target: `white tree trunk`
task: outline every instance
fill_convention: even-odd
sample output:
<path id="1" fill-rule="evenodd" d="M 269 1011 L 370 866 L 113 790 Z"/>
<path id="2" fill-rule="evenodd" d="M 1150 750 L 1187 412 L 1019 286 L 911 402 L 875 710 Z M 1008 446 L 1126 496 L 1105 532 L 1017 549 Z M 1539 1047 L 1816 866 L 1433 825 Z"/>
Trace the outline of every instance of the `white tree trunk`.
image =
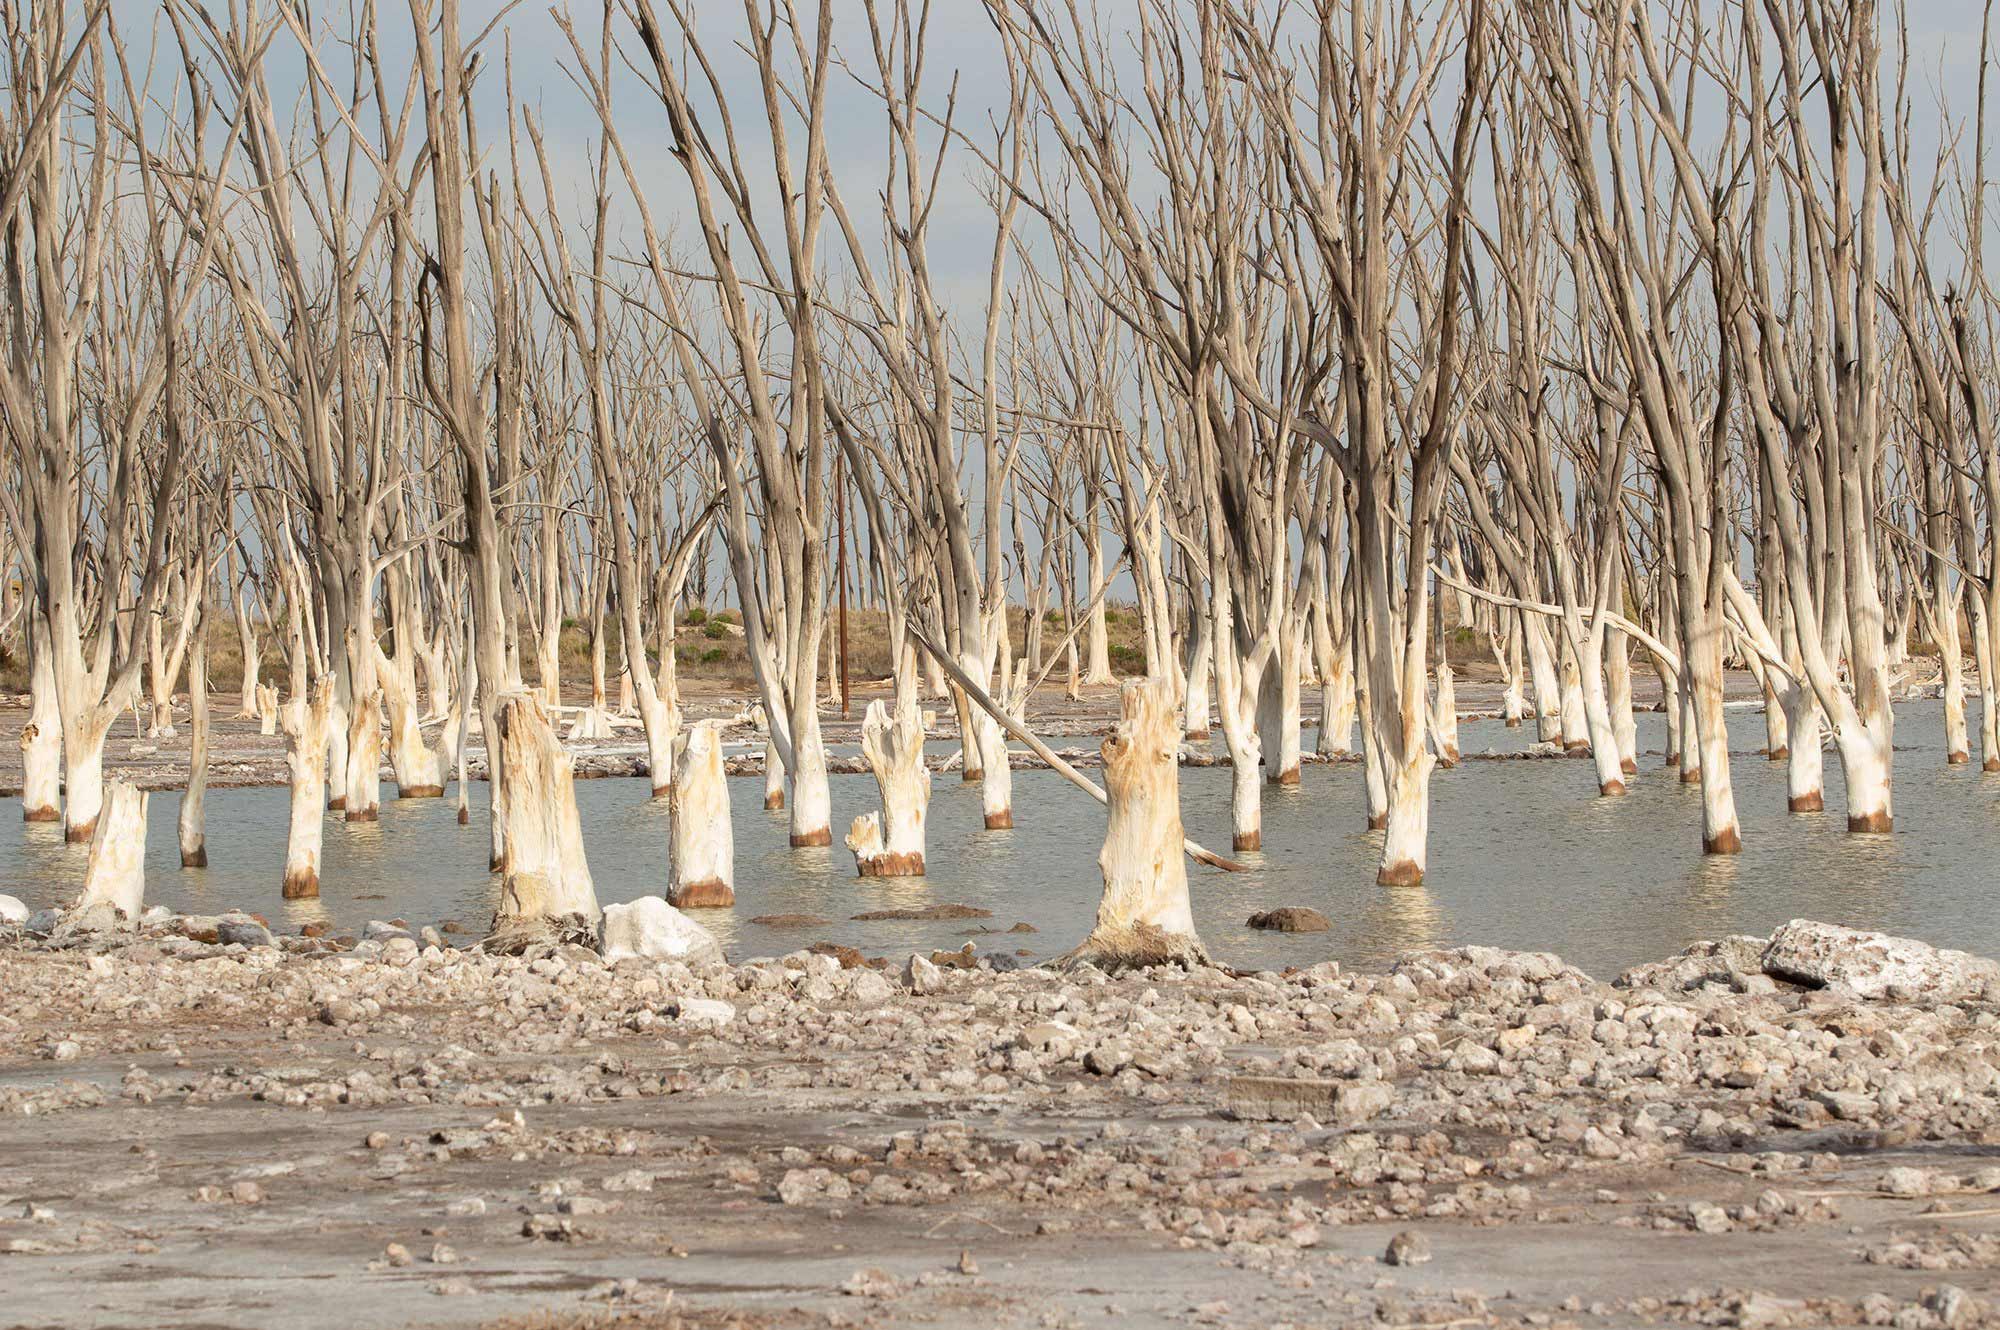
<path id="1" fill-rule="evenodd" d="M 1524 611 L 1508 609 L 1499 612 L 1507 616 L 1504 647 L 1496 643 L 1495 657 L 1503 678 L 1502 712 L 1506 728 L 1519 728 L 1527 708 L 1524 687 L 1522 632 L 1520 618 Z"/>
<path id="2" fill-rule="evenodd" d="M 1072 958 L 1112 969 L 1171 963 L 1194 965 L 1208 960 L 1193 924 L 1186 879 L 1178 783 L 1178 710 L 1173 681 L 1157 677 L 1126 682 L 1121 693 L 1121 720 L 1102 745 L 1109 812 L 1106 835 L 1099 859 L 1104 885 L 1094 929 Z"/>
<path id="3" fill-rule="evenodd" d="M 1527 653 L 1539 741 L 1561 743 L 1564 738 L 1561 719 L 1562 689 L 1556 666 L 1553 641 L 1541 616 L 1524 612 L 1520 617 Z"/>
<path id="4" fill-rule="evenodd" d="M 1966 764 L 1970 758 L 1969 734 L 1966 711 L 1962 645 L 1959 622 L 1960 594 L 1940 588 L 1936 596 L 1937 646 L 1939 652 L 1947 763 L 1953 765 Z"/>
<path id="5" fill-rule="evenodd" d="M 1822 732 L 1821 713 L 1812 691 L 1802 684 L 1794 684 L 1786 695 L 1788 810 L 1794 813 L 1819 812 L 1824 809 Z"/>
<path id="6" fill-rule="evenodd" d="M 1322 668 L 1321 719 L 1316 749 L 1322 756 L 1343 757 L 1353 753 L 1353 738 L 1356 710 L 1355 687 L 1352 664 L 1345 653 L 1337 653 Z"/>
<path id="7" fill-rule="evenodd" d="M 641 717 L 647 751 L 648 773 L 651 779 L 653 798 L 668 797 L 672 787 L 678 724 L 675 708 L 656 696 L 652 705 L 643 709 Z"/>
<path id="8" fill-rule="evenodd" d="M 570 742 L 607 740 L 612 738 L 614 733 L 608 711 L 594 703 L 578 713 L 564 737 Z"/>
<path id="9" fill-rule="evenodd" d="M 64 788 L 65 802 L 64 810 L 66 839 L 74 844 L 92 840 L 104 799 L 104 783 L 102 771 L 103 751 L 109 724 L 84 724 L 66 732 L 64 740 L 66 767 Z"/>
<path id="10" fill-rule="evenodd" d="M 1461 757 L 1458 735 L 1454 674 L 1447 662 L 1440 660 L 1436 670 L 1436 681 L 1432 709 L 1431 728 L 1436 755 L 1444 766 L 1451 767 L 1457 764 Z"/>
<path id="11" fill-rule="evenodd" d="M 287 758 L 290 774 L 290 811 L 287 856 L 282 888 L 284 899 L 314 898 L 319 895 L 321 854 L 326 806 L 325 781 L 328 759 L 331 695 L 331 682 L 323 676 L 312 683 L 304 697 L 294 696 L 282 710 L 281 719 L 288 742 Z"/>
<path id="12" fill-rule="evenodd" d="M 846 839 L 861 877 L 912 877 L 924 875 L 927 812 L 932 780 L 923 758 L 925 727 L 913 695 L 907 695 L 892 718 L 882 699 L 870 701 L 862 728 L 862 750 L 876 778 L 882 802 L 881 813 L 869 812 L 855 819 Z"/>
<path id="13" fill-rule="evenodd" d="M 767 736 L 764 752 L 764 766 L 765 788 L 763 806 L 768 811 L 782 810 L 786 807 L 785 771 L 774 740 Z"/>
<path id="14" fill-rule="evenodd" d="M 1592 731 L 1586 707 L 1580 669 L 1573 653 L 1565 644 L 1561 667 L 1561 713 L 1560 720 L 1561 740 L 1566 752 L 1575 755 L 1590 751 Z"/>
<path id="15" fill-rule="evenodd" d="M 143 908 L 145 877 L 144 871 L 148 794 L 123 781 L 109 782 L 91 840 L 85 886 L 71 908 L 70 918 L 81 918 L 88 912 L 111 913 L 110 922 L 131 923 L 138 919 Z"/>
<path id="16" fill-rule="evenodd" d="M 1272 784 L 1294 786 L 1300 783 L 1300 718 L 1301 686 L 1299 664 L 1299 641 L 1295 629 L 1289 625 L 1279 630 L 1280 645 L 1264 671 L 1259 698 L 1259 730 L 1262 748 L 1266 756 L 1266 779 Z"/>
<path id="17" fill-rule="evenodd" d="M 817 711 L 815 707 L 807 711 L 804 724 L 793 737 L 796 768 L 791 777 L 790 800 L 790 843 L 795 847 L 832 845 L 830 798 L 825 755 Z"/>
<path id="18" fill-rule="evenodd" d="M 196 630 L 200 635 L 192 646 L 188 662 L 188 677 L 190 704 L 190 757 L 189 772 L 178 814 L 177 825 L 181 863 L 184 868 L 208 866 L 205 844 L 205 800 L 210 722 L 206 644 L 207 624 L 206 615 L 203 611 Z"/>
<path id="19" fill-rule="evenodd" d="M 278 732 L 278 725 L 280 704 L 276 685 L 256 685 L 256 701 L 260 735 L 271 736 Z"/>
<path id="20" fill-rule="evenodd" d="M 349 822 L 373 822 L 379 820 L 380 788 L 382 690 L 376 688 L 355 699 L 348 718 L 346 753 L 345 820 Z"/>
<path id="21" fill-rule="evenodd" d="M 1261 795 L 1259 775 L 1262 746 L 1256 726 L 1256 697 L 1254 681 L 1243 680 L 1243 664 L 1233 656 L 1234 644 L 1223 634 L 1216 643 L 1219 715 L 1224 742 L 1232 763 L 1231 798 L 1232 844 L 1235 850 L 1244 851 L 1261 849 Z M 1228 659 L 1222 659 L 1223 653 L 1232 653 Z"/>
<path id="22" fill-rule="evenodd" d="M 733 906 L 733 833 L 722 750 L 723 720 L 704 720 L 687 727 L 678 743 L 680 754 L 673 773 L 668 902 L 679 909 Z"/>
<path id="23" fill-rule="evenodd" d="M 1410 759 L 1389 773 L 1385 843 L 1376 881 L 1385 886 L 1420 886 L 1427 870 L 1428 810 L 1428 783 L 1437 760 L 1430 752 L 1419 749 Z"/>
<path id="24" fill-rule="evenodd" d="M 236 719 L 249 719 L 260 715 L 258 708 L 261 666 L 257 640 L 248 614 L 239 596 L 233 599 L 242 665 L 239 683 L 239 708 Z"/>
<path id="25" fill-rule="evenodd" d="M 346 783 L 349 773 L 349 728 L 351 717 L 343 671 L 336 670 L 329 708 L 328 737 L 327 809 L 331 811 L 345 810 L 347 803 Z"/>
<path id="26" fill-rule="evenodd" d="M 425 742 L 415 688 L 415 671 L 405 662 L 386 656 L 378 661 L 378 678 L 389 727 L 390 765 L 400 799 L 442 798 L 445 768 L 442 757 Z"/>
<path id="27" fill-rule="evenodd" d="M 974 725 L 979 745 L 982 772 L 981 787 L 984 825 L 987 830 L 1011 829 L 1014 825 L 1011 801 L 1011 767 L 1005 730 L 981 709 L 975 714 Z"/>
<path id="28" fill-rule="evenodd" d="M 1835 739 L 1840 753 L 1845 783 L 1848 831 L 1863 833 L 1887 833 L 1893 830 L 1893 811 L 1891 801 L 1891 774 L 1893 723 L 1893 711 L 1885 702 L 1871 715 L 1854 715 L 1836 730 Z"/>
<path id="29" fill-rule="evenodd" d="M 1628 637 L 1622 632 L 1610 629 L 1606 644 L 1607 658 L 1606 678 L 1608 686 L 1612 728 L 1616 743 L 1620 768 L 1627 777 L 1638 773 L 1636 725 L 1634 713 L 1632 677 Z"/>
<path id="30" fill-rule="evenodd" d="M 487 736 L 495 765 L 501 769 L 501 812 L 506 826 L 506 862 L 501 901 L 494 926 L 553 928 L 562 933 L 594 928 L 599 911 L 581 836 L 571 761 L 552 729 L 545 710 L 533 694 L 521 691 L 508 694 L 499 705 L 498 734 Z"/>
<path id="31" fill-rule="evenodd" d="M 1183 724 L 1186 737 L 1191 740 L 1205 740 L 1210 737 L 1212 724 L 1210 694 L 1214 646 L 1206 615 L 1197 613 L 1198 626 L 1191 661 L 1186 672 L 1185 699 Z"/>
<path id="32" fill-rule="evenodd" d="M 23 821 L 56 823 L 61 820 L 62 746 L 62 725 L 46 625 L 38 611 L 31 610 L 31 632 L 30 713 L 20 739 L 23 762 Z"/>

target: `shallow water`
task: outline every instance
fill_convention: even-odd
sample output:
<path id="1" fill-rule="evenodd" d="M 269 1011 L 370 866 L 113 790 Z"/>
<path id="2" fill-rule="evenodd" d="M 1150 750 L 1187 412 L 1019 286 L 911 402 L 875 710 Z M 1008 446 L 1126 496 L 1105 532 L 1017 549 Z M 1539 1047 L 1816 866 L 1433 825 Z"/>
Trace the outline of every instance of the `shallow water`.
<path id="1" fill-rule="evenodd" d="M 2000 918 L 1990 888 L 2000 856 L 2000 776 L 1943 764 L 1940 704 L 1922 701 L 1897 708 L 1894 835 L 1850 836 L 1844 830 L 1838 759 L 1827 754 L 1827 813 L 1788 815 L 1783 767 L 1755 755 L 1764 735 L 1760 711 L 1731 710 L 1733 776 L 1746 846 L 1738 857 L 1700 855 L 1697 793 L 1660 768 L 1664 716 L 1640 715 L 1641 773 L 1624 799 L 1598 800 L 1589 760 L 1472 761 L 1434 776 L 1429 880 L 1421 890 L 1375 887 L 1379 834 L 1366 832 L 1359 766 L 1306 766 L 1298 789 L 1265 788 L 1265 847 L 1248 874 L 1189 867 L 1198 929 L 1217 958 L 1245 968 L 1273 968 L 1328 959 L 1375 967 L 1409 948 L 1470 943 L 1555 952 L 1600 977 L 1726 932 L 1764 933 L 1798 915 L 1912 935 L 1984 954 L 2000 954 Z M 1088 932 L 1098 895 L 1103 810 L 1051 771 L 1015 772 L 1016 830 L 983 831 L 978 790 L 950 772 L 935 778 L 926 880 L 860 881 L 847 849 L 789 849 L 784 815 L 761 810 L 762 780 L 730 780 L 737 853 L 737 906 L 700 914 L 734 958 L 778 953 L 824 938 L 877 954 L 959 946 L 970 930 L 1032 923 L 1035 934 L 979 937 L 982 950 L 1025 950 L 1042 959 L 1071 947 Z M 351 929 L 372 918 L 455 919 L 476 931 L 489 919 L 498 885 L 485 870 L 484 790 L 476 791 L 473 826 L 458 826 L 454 800 L 384 801 L 379 824 L 327 823 L 321 899 L 286 903 L 278 897 L 287 821 L 286 790 L 220 789 L 208 794 L 209 869 L 181 870 L 174 838 L 178 794 L 155 793 L 149 807 L 148 900 L 190 913 L 251 908 L 284 927 L 323 917 Z M 662 891 L 668 816 L 641 778 L 577 783 L 589 861 L 604 904 Z M 81 885 L 86 853 L 63 843 L 59 828 L 24 824 L 0 817 L 0 890 L 37 907 L 66 903 Z M 1214 849 L 1229 844 L 1227 768 L 1183 769 L 1182 800 L 1188 834 Z M 992 910 L 990 920 L 866 924 L 849 919 L 861 911 L 956 901 Z M 1333 921 L 1330 933 L 1279 936 L 1245 928 L 1250 912 L 1282 905 L 1312 905 Z M 878 798 L 870 776 L 832 777 L 835 836 Z M 1519 751 L 1533 733 L 1482 720 L 1460 725 L 1465 753 Z M 750 924 L 753 915 L 815 913 L 833 922 L 794 931 Z"/>

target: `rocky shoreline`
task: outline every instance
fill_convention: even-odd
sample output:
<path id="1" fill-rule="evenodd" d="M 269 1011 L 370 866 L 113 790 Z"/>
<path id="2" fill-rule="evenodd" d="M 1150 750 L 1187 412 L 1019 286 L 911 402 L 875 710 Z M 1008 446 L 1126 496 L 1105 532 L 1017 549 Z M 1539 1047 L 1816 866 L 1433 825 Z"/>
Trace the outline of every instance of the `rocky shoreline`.
<path id="1" fill-rule="evenodd" d="M 383 924 L 357 940 L 275 937 L 247 915 L 196 920 L 155 915 L 144 929 L 39 940 L 14 925 L 0 935 L 0 1275 L 22 1324 L 141 1323 L 199 1287 L 203 1324 L 387 1325 L 790 1324 L 1971 1325 L 1999 1306 L 2000 1172 L 2000 970 L 1989 961 L 1798 920 L 1769 939 L 1722 939 L 1603 983 L 1550 956 L 1470 947 L 1411 954 L 1377 975 L 1322 964 L 1290 973 L 1011 969 L 966 953 L 892 960 L 823 948 L 734 964 L 605 957 L 577 944 L 496 956 Z M 97 1280 L 89 1309 L 68 1295 Z"/>

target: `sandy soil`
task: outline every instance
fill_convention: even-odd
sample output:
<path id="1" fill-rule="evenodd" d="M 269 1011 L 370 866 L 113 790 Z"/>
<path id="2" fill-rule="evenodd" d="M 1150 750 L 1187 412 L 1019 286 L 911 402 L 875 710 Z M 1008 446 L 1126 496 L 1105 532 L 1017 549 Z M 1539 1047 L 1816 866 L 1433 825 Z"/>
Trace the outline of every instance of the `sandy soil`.
<path id="1" fill-rule="evenodd" d="M 1347 975 L 1331 964 L 1288 976 L 876 970 L 810 954 L 704 972 L 562 947 L 515 959 L 441 950 L 392 933 L 342 952 L 326 939 L 214 944 L 216 920 L 181 920 L 137 937 L 0 944 L 0 1326 L 1269 1326 L 1972 1325 L 2000 1300 L 2000 1052 L 1990 989 L 1961 1001 L 1870 1002 L 1738 972 L 1739 959 L 1694 958 L 1614 989 L 1547 958 L 1465 950 L 1409 957 L 1390 975 Z M 1388 1264 L 1391 1246 L 1429 1260 Z"/>

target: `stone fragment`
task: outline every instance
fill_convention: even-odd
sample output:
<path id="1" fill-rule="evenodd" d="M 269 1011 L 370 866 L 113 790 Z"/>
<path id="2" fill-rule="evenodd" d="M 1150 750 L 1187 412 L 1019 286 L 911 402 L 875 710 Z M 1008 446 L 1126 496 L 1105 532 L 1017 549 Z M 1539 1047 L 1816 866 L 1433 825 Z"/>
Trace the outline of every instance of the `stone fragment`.
<path id="1" fill-rule="evenodd" d="M 1228 1080 L 1224 1094 L 1224 1109 L 1237 1119 L 1261 1121 L 1291 1121 L 1308 1115 L 1323 1124 L 1351 1124 L 1366 1121 L 1384 1113 L 1394 1101 L 1394 1089 L 1388 1082 L 1251 1076 L 1234 1076 Z"/>
<path id="2" fill-rule="evenodd" d="M 721 963 L 724 957 L 719 943 L 708 930 L 659 897 L 643 897 L 636 901 L 604 907 L 599 926 L 599 946 L 607 965 L 631 957 L 678 961 L 695 967 Z"/>
<path id="3" fill-rule="evenodd" d="M 1975 996 L 2000 979 L 2000 963 L 1915 940 L 1795 918 L 1775 932 L 1760 961 L 1765 974 L 1814 987 L 1839 986 L 1865 999 L 1892 997 L 1945 1002 Z"/>
<path id="4" fill-rule="evenodd" d="M 1322 913 L 1309 907 L 1280 907 L 1252 914 L 1247 921 L 1247 926 L 1254 929 L 1292 933 L 1323 932 L 1330 930 L 1330 922 Z"/>
<path id="5" fill-rule="evenodd" d="M 1394 1266 L 1407 1266 L 1425 1263 L 1434 1259 L 1430 1243 L 1422 1233 L 1412 1230 L 1403 1230 L 1392 1236 L 1382 1257 L 1383 1263 Z"/>

